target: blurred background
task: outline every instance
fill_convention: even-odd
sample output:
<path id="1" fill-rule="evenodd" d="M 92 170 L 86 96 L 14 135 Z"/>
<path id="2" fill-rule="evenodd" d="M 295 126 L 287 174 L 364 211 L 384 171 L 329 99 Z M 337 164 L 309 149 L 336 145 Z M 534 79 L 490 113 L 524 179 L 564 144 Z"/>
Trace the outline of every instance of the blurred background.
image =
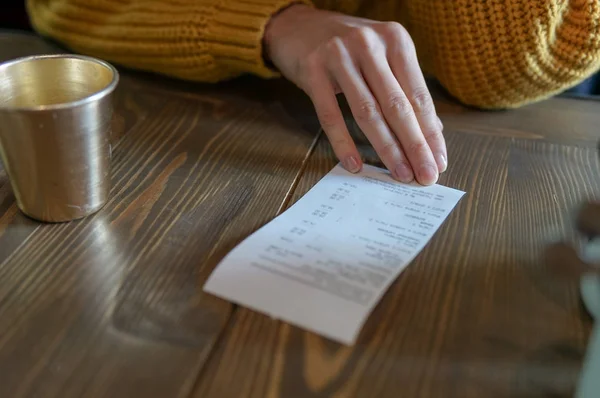
<path id="1" fill-rule="evenodd" d="M 0 13 L 0 28 L 9 29 L 19 29 L 30 30 L 30 26 L 28 20 L 25 9 L 25 0 L 4 0 L 2 6 L 2 10 Z"/>

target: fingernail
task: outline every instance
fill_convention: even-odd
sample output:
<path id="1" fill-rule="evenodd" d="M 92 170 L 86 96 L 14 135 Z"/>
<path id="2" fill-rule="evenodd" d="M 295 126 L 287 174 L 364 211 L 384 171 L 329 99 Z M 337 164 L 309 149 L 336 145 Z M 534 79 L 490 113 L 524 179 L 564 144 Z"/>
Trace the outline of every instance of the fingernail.
<path id="1" fill-rule="evenodd" d="M 360 166 L 357 160 L 354 156 L 349 156 L 343 161 L 344 166 L 349 172 L 354 173 L 358 172 L 360 170 Z"/>
<path id="2" fill-rule="evenodd" d="M 418 174 L 418 179 L 421 184 L 426 185 L 430 185 L 436 182 L 438 178 L 438 174 L 437 170 L 434 166 L 429 164 L 425 164 L 419 169 Z"/>
<path id="3" fill-rule="evenodd" d="M 395 168 L 395 170 L 396 178 L 402 182 L 407 183 L 411 183 L 414 179 L 414 175 L 412 171 L 409 166 L 403 163 L 399 163 Z"/>
<path id="4" fill-rule="evenodd" d="M 446 156 L 443 154 L 439 154 L 437 157 L 437 162 L 440 168 L 440 172 L 442 173 L 446 171 L 448 164 Z"/>

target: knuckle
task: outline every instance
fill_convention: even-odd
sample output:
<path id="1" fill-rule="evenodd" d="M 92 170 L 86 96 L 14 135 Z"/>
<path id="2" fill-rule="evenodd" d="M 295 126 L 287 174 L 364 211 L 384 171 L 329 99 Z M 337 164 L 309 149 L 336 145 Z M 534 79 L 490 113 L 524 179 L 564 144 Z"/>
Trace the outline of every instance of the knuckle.
<path id="1" fill-rule="evenodd" d="M 324 110 L 319 113 L 319 118 L 321 126 L 324 130 L 328 131 L 338 126 L 340 122 L 340 120 L 336 112 L 329 110 Z"/>
<path id="2" fill-rule="evenodd" d="M 328 65 L 335 68 L 341 64 L 344 56 L 345 51 L 345 47 L 343 42 L 341 38 L 337 37 L 333 37 L 326 42 L 322 47 L 321 51 L 325 54 L 322 58 L 325 58 Z"/>
<path id="3" fill-rule="evenodd" d="M 317 70 L 322 67 L 323 62 L 321 54 L 319 52 L 315 51 L 308 55 L 308 56 L 304 58 L 300 61 L 302 66 L 305 71 L 311 72 Z"/>
<path id="4" fill-rule="evenodd" d="M 323 50 L 328 54 L 334 54 L 341 55 L 343 46 L 343 42 L 340 37 L 336 36 L 331 38 L 326 41 L 323 47 Z"/>
<path id="5" fill-rule="evenodd" d="M 411 142 L 408 146 L 408 152 L 414 154 L 426 154 L 429 149 L 427 142 L 424 140 L 418 140 L 420 141 Z"/>
<path id="6" fill-rule="evenodd" d="M 378 152 L 382 158 L 389 159 L 394 157 L 397 153 L 399 149 L 398 145 L 394 142 L 385 142 L 381 147 Z"/>
<path id="7" fill-rule="evenodd" d="M 360 101 L 356 110 L 356 114 L 355 116 L 357 120 L 364 122 L 371 123 L 380 120 L 379 110 L 377 105 L 373 101 L 367 100 Z"/>
<path id="8" fill-rule="evenodd" d="M 387 108 L 395 114 L 401 117 L 405 117 L 410 115 L 412 111 L 412 106 L 406 97 L 403 93 L 392 93 L 389 97 L 387 104 Z"/>
<path id="9" fill-rule="evenodd" d="M 405 29 L 403 25 L 395 21 L 386 21 L 388 22 L 383 22 L 381 25 L 384 31 L 385 31 L 396 36 L 400 36 L 403 35 L 408 34 L 407 30 Z"/>
<path id="10" fill-rule="evenodd" d="M 411 103 L 415 113 L 422 115 L 426 115 L 431 114 L 434 110 L 433 102 L 431 97 L 428 91 L 424 87 L 419 89 L 415 90 L 410 99 Z"/>
<path id="11" fill-rule="evenodd" d="M 374 30 L 370 28 L 366 27 L 357 27 L 352 29 L 349 36 L 349 40 L 363 50 L 372 51 L 379 49 L 381 43 L 378 36 Z"/>
<path id="12" fill-rule="evenodd" d="M 412 39 L 408 31 L 400 24 L 396 22 L 388 22 L 384 24 L 384 30 L 387 36 L 391 38 L 395 42 L 397 46 L 405 50 L 414 49 L 414 44 Z"/>
<path id="13" fill-rule="evenodd" d="M 423 134 L 427 142 L 438 141 L 442 140 L 443 138 L 441 131 L 437 130 L 433 129 L 435 130 L 428 130 L 423 132 Z"/>

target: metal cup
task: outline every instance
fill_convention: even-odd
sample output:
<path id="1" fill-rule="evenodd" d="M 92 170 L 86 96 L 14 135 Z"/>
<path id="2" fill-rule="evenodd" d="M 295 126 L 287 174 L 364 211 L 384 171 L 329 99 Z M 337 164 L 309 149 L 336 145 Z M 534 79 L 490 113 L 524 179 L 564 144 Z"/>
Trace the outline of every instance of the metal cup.
<path id="1" fill-rule="evenodd" d="M 82 218 L 99 211 L 109 199 L 110 181 L 112 101 L 113 93 L 118 84 L 119 76 L 115 68 L 104 61 L 79 55 L 44 55 L 21 58 L 0 64 L 0 155 L 5 167 L 20 210 L 31 218 L 47 222 L 62 222 Z"/>

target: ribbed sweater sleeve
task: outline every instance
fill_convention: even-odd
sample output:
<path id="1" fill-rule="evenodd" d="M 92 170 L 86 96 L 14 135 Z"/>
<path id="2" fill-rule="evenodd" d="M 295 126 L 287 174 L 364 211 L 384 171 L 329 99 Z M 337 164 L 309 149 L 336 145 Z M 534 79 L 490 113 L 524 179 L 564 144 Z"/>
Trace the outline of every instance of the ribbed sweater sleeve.
<path id="1" fill-rule="evenodd" d="M 264 77 L 276 76 L 276 72 L 265 65 L 262 54 L 262 40 L 264 29 L 272 15 L 291 4 L 300 2 L 310 4 L 310 0 L 27 0 L 27 9 L 33 26 L 40 34 L 51 37 L 74 51 L 98 57 L 128 67 L 160 73 L 183 79 L 211 82 L 232 78 L 245 73 L 250 73 Z"/>
<path id="2" fill-rule="evenodd" d="M 405 21 L 415 41 L 421 62 L 454 96 L 464 103 L 482 108 L 513 108 L 547 98 L 581 82 L 600 68 L 600 0 L 406 0 L 408 14 Z"/>
<path id="3" fill-rule="evenodd" d="M 483 108 L 507 108 L 516 107 L 552 96 L 584 80 L 600 68 L 600 0 L 313 0 L 316 6 L 380 20 L 398 20 L 406 26 L 414 39 L 422 66 L 428 74 L 435 76 L 448 91 L 464 103 Z M 300 1 L 308 4 L 312 0 L 27 0 L 30 18 L 37 31 L 61 42 L 75 51 L 96 56 L 130 67 L 162 73 L 185 79 L 212 82 L 250 73 L 265 77 L 275 76 L 276 72 L 265 66 L 262 55 L 262 38 L 264 29 L 272 15 L 290 4 Z"/>

